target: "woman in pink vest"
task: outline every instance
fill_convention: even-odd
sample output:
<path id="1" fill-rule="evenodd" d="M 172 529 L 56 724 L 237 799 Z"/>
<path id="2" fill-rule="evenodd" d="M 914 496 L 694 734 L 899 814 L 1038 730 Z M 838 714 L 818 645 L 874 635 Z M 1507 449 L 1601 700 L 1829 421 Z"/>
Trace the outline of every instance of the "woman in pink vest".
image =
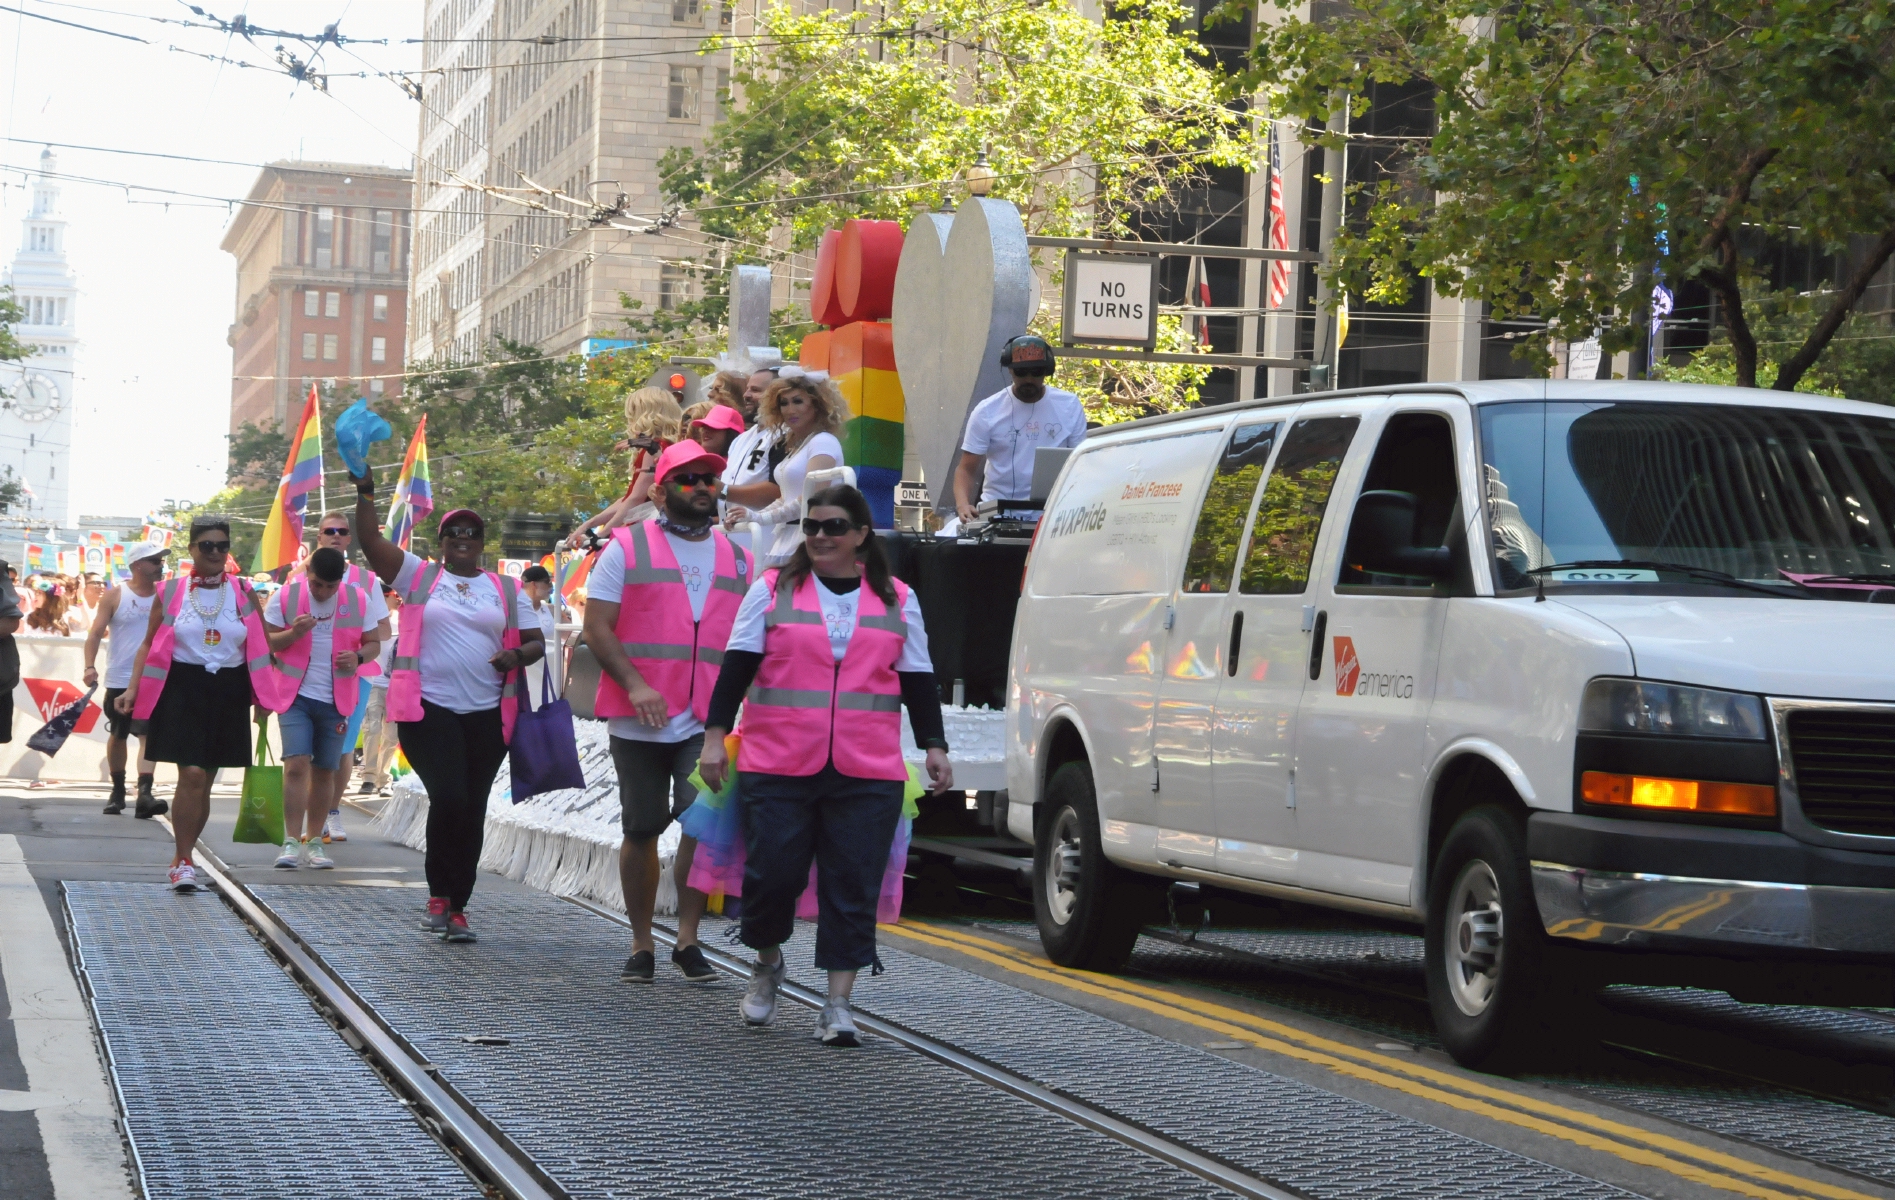
<path id="1" fill-rule="evenodd" d="M 514 578 L 483 569 L 484 520 L 471 510 L 457 509 L 442 517 L 438 531 L 439 561 L 429 563 L 386 540 L 378 524 L 372 475 L 357 478 L 356 539 L 371 568 L 403 598 L 402 624 L 391 665 L 386 717 L 399 725 L 399 744 L 429 797 L 425 870 L 431 894 L 421 928 L 456 943 L 477 940 L 463 912 L 475 884 L 488 796 L 511 739 L 516 702 L 515 687 L 525 666 L 544 657 L 544 642 L 529 600 Z"/>
<path id="2" fill-rule="evenodd" d="M 782 569 L 766 571 L 746 595 L 736 617 L 708 713 L 699 773 L 713 791 L 720 790 L 730 766 L 723 743 L 741 701 L 739 769 L 746 850 L 740 938 L 760 953 L 741 1010 L 747 1023 L 769 1023 L 786 966 L 779 946 L 790 936 L 796 903 L 815 861 L 819 916 L 814 965 L 829 972 L 828 998 L 814 1035 L 826 1045 L 859 1045 L 848 1002 L 857 971 L 878 964 L 875 947 L 877 901 L 908 778 L 901 745 L 900 710 L 905 703 L 934 793 L 952 788 L 952 773 L 921 612 L 908 586 L 892 578 L 865 499 L 851 486 L 832 486 L 813 495 L 799 531 L 803 539 Z"/>
<path id="3" fill-rule="evenodd" d="M 162 582 L 154 599 L 146 634 L 134 660 L 130 683 L 114 702 L 119 711 L 149 722 L 144 751 L 152 761 L 176 763 L 179 778 L 171 805 L 175 850 L 168 878 L 177 891 L 192 891 L 197 887 L 191 855 L 209 816 L 209 794 L 217 769 L 248 767 L 253 751 L 248 719 L 253 705 L 279 712 L 294 694 L 275 669 L 262 619 L 262 604 L 248 582 L 229 568 L 230 526 L 222 517 L 194 518 L 189 530 L 190 571 Z"/>

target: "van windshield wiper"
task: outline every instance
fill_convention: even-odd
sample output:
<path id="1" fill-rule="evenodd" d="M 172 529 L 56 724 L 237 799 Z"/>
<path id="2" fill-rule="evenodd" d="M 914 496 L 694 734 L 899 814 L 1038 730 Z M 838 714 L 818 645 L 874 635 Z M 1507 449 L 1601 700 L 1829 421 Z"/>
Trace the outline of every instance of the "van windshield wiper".
<path id="1" fill-rule="evenodd" d="M 1895 586 L 1895 574 L 1887 573 L 1839 573 L 1804 577 L 1800 582 L 1817 585 L 1843 583 Z"/>
<path id="2" fill-rule="evenodd" d="M 1800 590 L 1793 594 L 1778 586 L 1745 579 L 1715 569 L 1659 560 L 1599 559 L 1558 563 L 1528 570 L 1525 574 L 1542 576 L 1552 571 L 1570 569 L 1627 569 L 1677 572 L 1698 579 L 1757 592 L 1779 598 L 1794 594 L 1801 594 L 1810 599 L 1809 589 L 1794 581 L 1788 581 Z"/>

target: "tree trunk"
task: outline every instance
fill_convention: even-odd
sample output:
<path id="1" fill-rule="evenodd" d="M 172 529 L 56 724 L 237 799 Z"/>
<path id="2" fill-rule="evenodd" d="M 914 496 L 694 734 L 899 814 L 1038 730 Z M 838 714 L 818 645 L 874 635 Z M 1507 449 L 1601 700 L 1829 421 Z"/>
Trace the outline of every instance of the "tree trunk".
<path id="1" fill-rule="evenodd" d="M 1895 252 L 1895 228 L 1883 234 L 1846 285 L 1836 293 L 1833 302 L 1796 354 L 1782 364 L 1773 387 L 1777 390 L 1792 391 L 1820 356 L 1877 273 Z"/>
<path id="2" fill-rule="evenodd" d="M 1726 227 L 1715 248 L 1723 265 L 1721 269 L 1701 271 L 1699 277 L 1716 293 L 1722 305 L 1731 345 L 1737 386 L 1755 388 L 1757 384 L 1758 354 L 1754 334 L 1749 326 L 1739 279 L 1739 261 L 1735 242 Z"/>

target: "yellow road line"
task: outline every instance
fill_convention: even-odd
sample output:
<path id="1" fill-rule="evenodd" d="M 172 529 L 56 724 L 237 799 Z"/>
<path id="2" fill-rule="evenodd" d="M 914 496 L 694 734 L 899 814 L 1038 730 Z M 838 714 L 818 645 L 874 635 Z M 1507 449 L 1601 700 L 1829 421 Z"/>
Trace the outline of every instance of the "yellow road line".
<path id="1" fill-rule="evenodd" d="M 1012 972 L 1179 1021 L 1392 1090 L 1584 1146 L 1697 1183 L 1764 1200 L 1787 1200 L 1792 1195 L 1821 1197 L 1827 1200 L 1877 1200 L 1871 1195 L 1789 1173 L 1680 1139 L 1520 1094 L 1420 1064 L 1352 1046 L 1228 1006 L 1115 977 L 1060 967 L 1003 943 L 930 923 L 881 927 L 884 931 L 943 949 L 952 949 Z"/>

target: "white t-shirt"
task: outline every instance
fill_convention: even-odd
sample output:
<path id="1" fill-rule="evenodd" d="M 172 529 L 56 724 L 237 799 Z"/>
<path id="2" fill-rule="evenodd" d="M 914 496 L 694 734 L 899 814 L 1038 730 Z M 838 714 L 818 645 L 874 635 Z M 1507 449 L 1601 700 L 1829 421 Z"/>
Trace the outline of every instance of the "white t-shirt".
<path id="1" fill-rule="evenodd" d="M 715 569 L 716 551 L 714 536 L 693 542 L 666 532 L 665 538 L 678 564 L 686 586 L 694 623 L 702 619 Z M 632 717 L 608 718 L 609 736 L 630 740 L 670 743 L 683 741 L 702 732 L 704 727 L 690 706 L 656 729 Z M 624 564 L 623 550 L 616 537 L 601 552 L 588 577 L 588 601 L 622 603 Z"/>
<path id="2" fill-rule="evenodd" d="M 380 670 L 379 674 L 370 677 L 370 684 L 372 688 L 386 689 L 389 685 L 392 660 L 399 633 L 399 612 L 393 612 L 389 614 L 390 634 L 380 645 L 377 660 Z"/>
<path id="3" fill-rule="evenodd" d="M 1086 419 L 1082 405 L 1073 393 L 1049 387 L 1039 401 L 1029 404 L 1015 398 L 1010 386 L 981 401 L 970 415 L 962 445 L 963 452 L 987 458 L 981 500 L 1024 500 L 1030 497 L 1036 449 L 1043 447 L 1076 447 L 1086 434 Z"/>
<path id="4" fill-rule="evenodd" d="M 810 436 L 775 469 L 774 479 L 781 490 L 781 497 L 800 502 L 803 496 L 805 480 L 812 458 L 826 456 L 837 466 L 842 465 L 844 457 L 840 441 L 831 433 L 820 432 Z M 787 560 L 801 542 L 800 509 L 796 509 L 783 523 L 776 525 L 767 560 L 774 565 Z"/>
<path id="5" fill-rule="evenodd" d="M 202 666 L 210 673 L 243 664 L 247 630 L 242 618 L 242 599 L 234 584 L 226 579 L 218 589 L 188 588 L 175 621 L 174 661 Z M 221 593 L 221 601 L 211 598 Z"/>
<path id="6" fill-rule="evenodd" d="M 726 466 L 721 478 L 725 488 L 770 480 L 768 452 L 775 439 L 776 430 L 753 424 L 734 439 L 726 456 Z"/>
<path id="7" fill-rule="evenodd" d="M 118 588 L 119 596 L 116 609 L 106 631 L 107 666 L 103 678 L 105 688 L 126 688 L 131 680 L 134 660 L 148 628 L 151 608 L 156 596 L 141 597 L 122 584 Z"/>
<path id="8" fill-rule="evenodd" d="M 746 594 L 734 622 L 728 650 L 762 653 L 765 647 L 766 618 L 772 592 L 760 577 Z M 817 594 L 822 609 L 835 661 L 841 662 L 857 624 L 861 587 L 846 593 L 833 593 L 819 576 Z M 933 670 L 920 606 L 911 588 L 902 605 L 902 615 L 907 627 L 906 639 L 895 669 L 900 672 Z"/>
<path id="9" fill-rule="evenodd" d="M 310 612 L 317 622 L 307 635 L 310 645 L 310 658 L 298 693 L 320 701 L 334 702 L 333 663 L 333 620 L 341 595 L 339 590 L 326 601 L 319 600 L 310 592 Z M 363 632 L 365 638 L 373 635 L 380 621 L 390 613 L 378 587 L 366 590 L 367 600 Z M 285 612 L 285 598 L 289 590 L 287 586 L 276 590 L 265 607 L 264 618 L 267 625 L 286 628 L 294 622 L 294 614 Z"/>
<path id="10" fill-rule="evenodd" d="M 488 661 L 501 650 L 506 621 L 500 589 L 484 575 L 469 578 L 442 571 L 426 603 L 419 664 L 422 699 L 459 714 L 498 707 L 504 677 Z M 398 593 L 406 595 L 426 563 L 409 552 L 394 582 Z M 538 622 L 529 597 L 519 589 L 516 602 L 516 622 L 521 630 L 537 630 Z"/>

